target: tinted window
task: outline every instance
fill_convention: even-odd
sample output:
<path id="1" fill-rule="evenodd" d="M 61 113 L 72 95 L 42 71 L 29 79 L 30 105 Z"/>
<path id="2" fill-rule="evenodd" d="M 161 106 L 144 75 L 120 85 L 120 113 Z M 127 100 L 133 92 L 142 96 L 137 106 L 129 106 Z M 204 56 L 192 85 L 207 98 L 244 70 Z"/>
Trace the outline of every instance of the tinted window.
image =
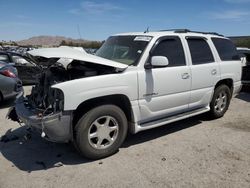
<path id="1" fill-rule="evenodd" d="M 194 65 L 208 63 L 214 62 L 214 60 L 213 55 L 209 46 L 206 40 L 202 38 L 189 38 L 187 39 L 191 55 L 192 59 L 192 64 Z"/>
<path id="2" fill-rule="evenodd" d="M 185 59 L 184 52 L 181 41 L 180 40 L 178 37 L 172 37 L 174 38 L 165 39 L 159 43 L 156 47 L 153 52 L 153 56 L 163 56 L 167 57 L 169 61 L 169 65 L 167 66 L 182 66 L 186 65 Z"/>
<path id="3" fill-rule="evenodd" d="M 12 58 L 13 62 L 20 65 L 33 66 L 35 66 L 29 62 L 25 59 L 23 57 L 14 55 L 13 57 L 12 55 Z"/>
<path id="4" fill-rule="evenodd" d="M 9 62 L 9 60 L 8 55 L 2 54 L 0 54 L 0 61 Z"/>
<path id="5" fill-rule="evenodd" d="M 231 41 L 227 39 L 217 38 L 212 38 L 212 40 L 217 50 L 221 60 L 227 61 L 234 60 L 238 60 L 240 59 L 235 46 Z"/>

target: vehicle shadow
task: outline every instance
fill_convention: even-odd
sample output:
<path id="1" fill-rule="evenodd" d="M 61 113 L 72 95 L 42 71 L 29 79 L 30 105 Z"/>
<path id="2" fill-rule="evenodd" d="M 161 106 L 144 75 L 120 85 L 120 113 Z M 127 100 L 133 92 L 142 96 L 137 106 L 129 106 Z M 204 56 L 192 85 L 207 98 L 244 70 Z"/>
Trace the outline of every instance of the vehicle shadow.
<path id="1" fill-rule="evenodd" d="M 250 102 L 250 93 L 242 92 L 240 94 L 235 97 L 242 100 L 243 100 L 247 102 Z"/>
<path id="2" fill-rule="evenodd" d="M 15 97 L 14 99 L 9 99 L 4 101 L 0 103 L 0 109 L 8 108 L 14 106 L 15 101 Z"/>
<path id="3" fill-rule="evenodd" d="M 142 143 L 167 135 L 186 129 L 191 127 L 196 126 L 202 123 L 202 121 L 207 121 L 212 120 L 206 115 L 208 114 L 201 114 L 203 115 L 198 115 L 198 116 L 183 120 L 169 124 L 156 128 L 141 132 L 138 133 L 134 135 L 130 134 L 128 136 L 125 142 L 122 147 L 127 147 L 138 144 Z"/>
<path id="4" fill-rule="evenodd" d="M 40 135 L 32 131 L 30 135 L 25 126 L 18 128 L 14 130 L 8 130 L 1 138 L 0 147 L 0 151 L 5 158 L 10 161 L 20 170 L 29 172 L 59 167 L 63 165 L 74 165 L 95 162 L 84 158 L 80 156 L 71 144 L 61 144 L 49 142 L 41 138 Z M 190 127 L 195 126 L 199 124 L 203 121 L 209 120 L 206 115 L 202 115 L 192 118 L 174 123 L 161 127 L 142 132 L 135 135 L 129 135 L 122 147 L 125 148 L 152 140 Z"/>
<path id="5" fill-rule="evenodd" d="M 1 136 L 0 151 L 5 158 L 13 163 L 14 166 L 23 171 L 32 172 L 32 171 L 43 170 L 58 167 L 69 164 L 70 165 L 81 164 L 86 163 L 91 161 L 83 158 L 76 152 L 74 148 L 71 144 L 67 144 L 53 143 L 42 139 L 38 133 L 33 131 L 27 131 L 26 125 L 13 130 L 8 130 L 5 134 Z"/>

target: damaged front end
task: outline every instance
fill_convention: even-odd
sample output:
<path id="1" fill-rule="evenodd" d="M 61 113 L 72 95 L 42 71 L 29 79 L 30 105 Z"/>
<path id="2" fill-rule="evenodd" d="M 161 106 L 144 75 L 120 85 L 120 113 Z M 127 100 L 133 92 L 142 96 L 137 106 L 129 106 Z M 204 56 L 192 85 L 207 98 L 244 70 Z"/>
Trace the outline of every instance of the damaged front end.
<path id="1" fill-rule="evenodd" d="M 41 133 L 41 136 L 51 141 L 58 142 L 69 142 L 72 138 L 72 132 L 71 127 L 73 111 L 64 111 L 64 93 L 60 89 L 52 88 L 54 85 L 76 79 L 81 79 L 86 77 L 97 76 L 107 74 L 116 73 L 125 69 L 119 64 L 116 66 L 108 66 L 103 63 L 96 63 L 84 61 L 85 56 L 88 57 L 87 60 L 93 61 L 93 57 L 89 58 L 86 54 L 80 56 L 78 52 L 71 51 L 71 58 L 73 52 L 78 54 L 79 58 L 78 59 L 70 59 L 69 57 L 66 64 L 59 61 L 62 57 L 55 57 L 45 56 L 41 56 L 49 59 L 51 65 L 38 76 L 38 83 L 32 88 L 30 96 L 19 96 L 16 101 L 15 107 L 10 110 L 8 114 L 8 118 L 36 129 Z"/>
<path id="2" fill-rule="evenodd" d="M 34 128 L 40 132 L 42 137 L 44 137 L 49 140 L 55 142 L 68 142 L 71 138 L 71 119 L 72 115 L 71 112 L 64 112 L 62 111 L 54 113 L 46 114 L 42 111 L 31 106 L 26 98 L 22 96 L 16 100 L 16 104 L 15 107 L 10 110 L 8 116 L 11 119 L 20 123 L 23 123 L 29 127 Z"/>
<path id="3" fill-rule="evenodd" d="M 68 142 L 71 138 L 71 119 L 72 113 L 69 111 L 63 111 L 64 99 L 63 93 L 60 89 L 51 88 L 52 85 L 62 82 L 67 81 L 64 75 L 66 70 L 60 65 L 55 65 L 49 68 L 45 71 L 40 74 L 38 79 L 38 83 L 32 87 L 31 94 L 25 97 L 23 95 L 18 97 L 15 103 L 15 107 L 10 110 L 8 114 L 9 119 L 16 121 L 20 123 L 23 123 L 29 127 L 34 128 L 40 132 L 41 136 L 51 141 L 58 142 Z"/>

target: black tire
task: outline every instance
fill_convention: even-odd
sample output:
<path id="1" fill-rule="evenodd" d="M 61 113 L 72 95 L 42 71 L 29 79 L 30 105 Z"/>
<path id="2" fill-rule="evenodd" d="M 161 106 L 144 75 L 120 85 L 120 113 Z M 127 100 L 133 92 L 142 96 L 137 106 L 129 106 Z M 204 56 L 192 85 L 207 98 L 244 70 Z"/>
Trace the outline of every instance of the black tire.
<path id="1" fill-rule="evenodd" d="M 98 159 L 106 157 L 111 155 L 118 151 L 119 147 L 121 146 L 125 139 L 128 131 L 128 126 L 127 119 L 123 111 L 118 107 L 114 105 L 102 105 L 100 106 L 92 109 L 82 116 L 76 125 L 75 129 L 76 137 L 74 143 L 75 141 L 75 146 L 82 156 L 83 156 L 90 159 Z M 114 118 L 111 120 L 115 120 L 116 124 L 115 124 L 118 129 L 116 133 L 116 137 L 110 146 L 105 146 L 105 144 L 101 145 L 102 147 L 108 147 L 99 149 L 95 148 L 94 147 L 93 141 L 89 138 L 90 132 L 93 127 L 94 122 L 99 121 L 98 118 L 101 120 L 102 117 L 109 117 Z M 93 138 L 99 140 L 99 137 L 95 138 Z M 96 129 L 96 132 L 98 132 L 98 129 Z M 110 119 L 109 122 L 111 122 Z M 112 133 L 107 133 L 110 134 Z"/>
<path id="2" fill-rule="evenodd" d="M 224 85 L 221 85 L 216 88 L 215 89 L 214 94 L 212 100 L 210 104 L 210 116 L 215 119 L 219 118 L 224 116 L 225 113 L 228 109 L 231 99 L 231 92 L 228 86 Z M 220 94 L 224 94 L 226 97 L 224 101 L 225 101 L 225 104 L 221 105 L 222 106 L 220 110 L 219 109 L 217 105 L 217 99 L 219 98 Z"/>

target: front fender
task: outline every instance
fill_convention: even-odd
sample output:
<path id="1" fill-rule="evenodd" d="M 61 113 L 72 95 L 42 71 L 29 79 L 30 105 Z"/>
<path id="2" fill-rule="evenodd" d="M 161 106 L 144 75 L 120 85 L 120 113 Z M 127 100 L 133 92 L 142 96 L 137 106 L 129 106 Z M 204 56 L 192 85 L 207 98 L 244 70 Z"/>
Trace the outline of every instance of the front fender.
<path id="1" fill-rule="evenodd" d="M 64 95 L 64 110 L 74 110 L 83 102 L 90 99 L 103 96 L 118 94 L 122 94 L 128 97 L 130 101 L 136 100 L 138 96 L 137 87 L 137 75 L 135 71 L 124 71 L 126 72 L 112 74 L 89 77 L 73 80 L 57 84 L 52 86 L 52 88 L 57 88 L 63 91 Z"/>

